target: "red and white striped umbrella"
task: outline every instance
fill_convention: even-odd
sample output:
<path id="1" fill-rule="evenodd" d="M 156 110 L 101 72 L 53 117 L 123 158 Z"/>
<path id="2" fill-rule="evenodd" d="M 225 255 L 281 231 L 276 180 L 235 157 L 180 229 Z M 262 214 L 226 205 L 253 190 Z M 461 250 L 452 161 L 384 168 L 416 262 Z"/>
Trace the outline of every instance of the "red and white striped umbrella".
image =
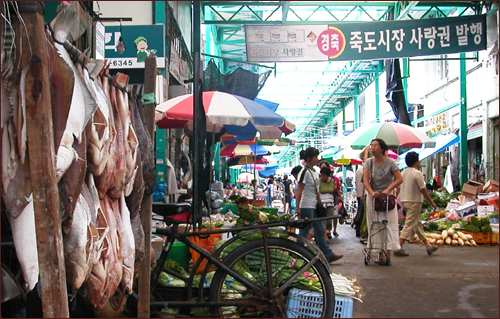
<path id="1" fill-rule="evenodd" d="M 369 144 L 373 139 L 378 138 L 383 139 L 389 148 L 394 150 L 400 147 L 405 148 L 411 148 L 420 147 L 424 145 L 427 147 L 435 147 L 435 142 L 423 132 L 418 129 L 408 125 L 392 122 L 384 122 L 382 123 L 377 123 L 364 126 L 356 130 L 347 136 L 342 143 L 346 146 L 350 146 L 354 149 L 362 149 Z"/>
<path id="2" fill-rule="evenodd" d="M 295 130 L 295 126 L 282 117 L 263 105 L 254 101 L 239 96 L 217 91 L 208 91 L 203 93 L 203 104 L 207 120 L 207 131 L 212 131 L 215 125 L 215 131 L 219 131 L 223 125 L 228 134 L 243 136 L 255 136 L 256 132 L 260 132 L 261 138 L 266 139 L 280 138 L 282 134 L 289 134 Z M 183 127 L 193 121 L 193 94 L 187 94 L 169 100 L 160 104 L 156 108 L 155 120 L 159 128 L 176 128 Z"/>

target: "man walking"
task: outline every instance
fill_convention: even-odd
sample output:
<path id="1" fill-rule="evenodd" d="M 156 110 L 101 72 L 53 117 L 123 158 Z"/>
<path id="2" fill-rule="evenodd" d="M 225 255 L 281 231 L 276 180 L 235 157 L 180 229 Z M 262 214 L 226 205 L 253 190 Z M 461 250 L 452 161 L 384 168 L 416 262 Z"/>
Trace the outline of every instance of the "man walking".
<path id="1" fill-rule="evenodd" d="M 291 211 L 291 202 L 292 198 L 294 195 L 293 191 L 291 188 L 292 182 L 288 179 L 288 175 L 284 174 L 283 180 L 284 194 L 284 213 L 288 215 Z"/>
<path id="2" fill-rule="evenodd" d="M 394 255 L 402 257 L 409 256 L 402 248 L 405 241 L 411 241 L 415 233 L 423 241 L 427 248 L 428 255 L 430 255 L 438 249 L 438 245 L 431 245 L 426 239 L 420 217 L 422 206 L 423 196 L 427 199 L 433 208 L 436 208 L 436 205 L 430 196 L 426 188 L 423 175 L 419 170 L 420 166 L 419 155 L 415 152 L 409 152 L 406 156 L 405 160 L 408 167 L 402 172 L 403 182 L 401 185 L 401 200 L 406 211 L 406 215 L 405 224 L 399 239 L 401 249 L 394 251 Z"/>

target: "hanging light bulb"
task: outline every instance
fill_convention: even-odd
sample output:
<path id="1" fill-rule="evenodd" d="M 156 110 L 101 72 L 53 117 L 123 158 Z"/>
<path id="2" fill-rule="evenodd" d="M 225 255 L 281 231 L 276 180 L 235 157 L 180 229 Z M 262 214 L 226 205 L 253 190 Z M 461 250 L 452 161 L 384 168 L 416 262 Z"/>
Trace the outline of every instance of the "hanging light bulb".
<path id="1" fill-rule="evenodd" d="M 125 45 L 122 37 L 120 36 L 118 43 L 116 47 L 116 50 L 118 54 L 123 54 L 125 50 Z"/>
<path id="2" fill-rule="evenodd" d="M 122 35 L 122 24 L 120 19 L 120 37 L 116 46 L 116 50 L 118 54 L 123 54 L 125 50 L 125 46 Z"/>

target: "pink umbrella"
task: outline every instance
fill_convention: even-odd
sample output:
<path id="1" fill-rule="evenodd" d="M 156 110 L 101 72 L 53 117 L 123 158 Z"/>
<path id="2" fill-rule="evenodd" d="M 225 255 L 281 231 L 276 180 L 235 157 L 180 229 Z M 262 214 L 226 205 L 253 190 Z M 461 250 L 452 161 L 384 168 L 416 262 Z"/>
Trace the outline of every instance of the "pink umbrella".
<path id="1" fill-rule="evenodd" d="M 387 152 L 387 156 L 390 158 L 397 160 L 398 158 L 398 154 L 391 150 L 388 150 Z"/>

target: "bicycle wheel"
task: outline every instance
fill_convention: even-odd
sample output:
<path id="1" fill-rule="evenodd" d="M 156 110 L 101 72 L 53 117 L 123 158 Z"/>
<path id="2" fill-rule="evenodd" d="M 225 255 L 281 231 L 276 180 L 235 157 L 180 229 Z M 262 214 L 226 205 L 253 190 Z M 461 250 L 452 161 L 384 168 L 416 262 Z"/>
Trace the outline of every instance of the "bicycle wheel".
<path id="1" fill-rule="evenodd" d="M 327 267 L 318 259 L 310 265 L 306 265 L 315 258 L 315 254 L 300 244 L 282 238 L 268 238 L 267 243 L 270 260 L 266 263 L 264 241 L 260 239 L 251 241 L 239 247 L 229 254 L 224 260 L 225 265 L 241 274 L 261 289 L 261 293 L 253 291 L 233 278 L 222 269 L 218 268 L 211 282 L 210 298 L 211 302 L 227 302 L 227 306 L 211 307 L 211 313 L 219 317 L 229 318 L 234 317 L 241 318 L 245 317 L 260 318 L 274 317 L 283 318 L 315 317 L 322 318 L 332 318 L 334 309 L 335 298 L 333 285 Z"/>

